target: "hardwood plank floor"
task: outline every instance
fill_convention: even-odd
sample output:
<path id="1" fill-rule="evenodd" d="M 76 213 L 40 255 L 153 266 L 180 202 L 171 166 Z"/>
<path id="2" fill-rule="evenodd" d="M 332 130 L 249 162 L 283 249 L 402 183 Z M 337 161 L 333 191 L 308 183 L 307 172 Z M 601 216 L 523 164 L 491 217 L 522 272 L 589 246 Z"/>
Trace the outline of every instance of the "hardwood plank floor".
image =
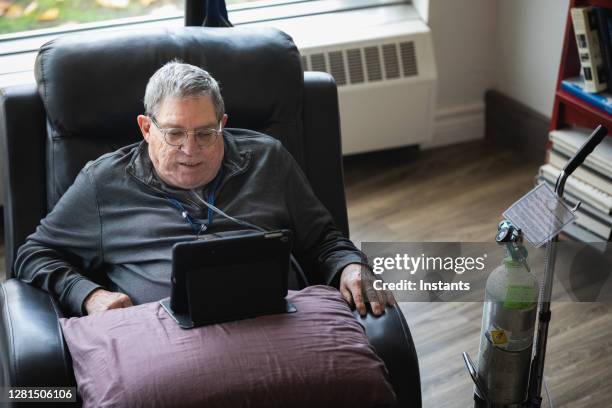
<path id="1" fill-rule="evenodd" d="M 371 241 L 464 241 L 491 242 L 503 210 L 532 187 L 537 165 L 525 163 L 511 151 L 476 142 L 422 152 L 416 161 L 409 152 L 351 158 L 346 162 L 345 173 L 351 236 L 356 243 Z M 546 372 L 555 407 L 608 407 L 612 398 L 612 389 L 609 385 L 612 372 L 612 308 L 608 303 L 554 303 L 546 365 Z M 471 384 L 460 355 L 462 351 L 468 351 L 475 358 L 478 348 L 482 303 L 401 303 L 401 307 L 410 326 L 419 357 L 422 380 L 424 408 L 467 407 L 472 405 Z M 0 269 L 4 267 L 4 261 L 0 258 Z M 0 257 L 4 249 L 0 243 Z"/>
<path id="2" fill-rule="evenodd" d="M 483 141 L 422 152 L 418 160 L 403 160 L 395 154 L 347 159 L 345 173 L 351 237 L 357 243 L 372 241 L 439 241 L 492 242 L 503 211 L 517 199 L 532 188 L 538 165 L 525 162 L 512 151 L 492 146 Z M 555 407 L 608 407 L 612 405 L 612 390 L 609 386 L 612 369 L 612 308 L 609 303 L 553 303 L 546 366 L 546 375 Z M 475 360 L 478 350 L 482 303 L 400 303 L 411 330 L 419 356 L 424 407 L 440 408 L 472 407 L 472 386 L 460 354 L 467 350 Z"/>

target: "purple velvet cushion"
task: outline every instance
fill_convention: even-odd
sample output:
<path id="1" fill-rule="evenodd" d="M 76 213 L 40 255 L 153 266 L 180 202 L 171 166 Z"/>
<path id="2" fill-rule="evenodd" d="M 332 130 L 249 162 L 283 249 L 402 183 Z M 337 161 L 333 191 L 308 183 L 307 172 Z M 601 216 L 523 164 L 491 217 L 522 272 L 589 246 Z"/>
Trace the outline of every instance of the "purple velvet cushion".
<path id="1" fill-rule="evenodd" d="M 60 320 L 71 355 L 79 392 L 86 407 L 151 406 L 159 407 L 200 406 L 211 407 L 383 407 L 395 404 L 395 396 L 389 383 L 386 369 L 369 344 L 362 328 L 355 319 L 337 290 L 324 286 L 313 286 L 298 292 L 290 292 L 288 298 L 298 309 L 298 313 L 267 316 L 186 330 L 181 330 L 157 302 L 124 309 L 111 310 L 97 315 Z"/>

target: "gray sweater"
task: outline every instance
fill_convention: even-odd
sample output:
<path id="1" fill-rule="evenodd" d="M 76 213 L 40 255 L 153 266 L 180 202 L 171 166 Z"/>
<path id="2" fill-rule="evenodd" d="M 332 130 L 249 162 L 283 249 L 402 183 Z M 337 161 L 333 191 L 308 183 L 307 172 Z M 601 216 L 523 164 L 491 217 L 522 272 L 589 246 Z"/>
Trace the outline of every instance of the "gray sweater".
<path id="1" fill-rule="evenodd" d="M 84 314 L 83 303 L 89 293 L 99 287 L 125 293 L 137 304 L 158 300 L 170 295 L 171 251 L 174 243 L 195 239 L 193 229 L 183 218 L 179 210 L 168 201 L 169 196 L 179 201 L 194 218 L 207 219 L 208 210 L 194 198 L 195 192 L 168 187 L 157 177 L 149 157 L 146 142 L 141 142 L 102 156 L 86 165 L 78 175 L 74 183 L 19 250 L 15 263 L 16 277 L 56 295 L 63 308 L 75 315 Z M 287 228 L 294 231 L 294 255 L 324 272 L 326 281 L 331 284 L 339 271 L 350 263 L 365 263 L 366 258 L 334 225 L 329 213 L 314 195 L 304 174 L 288 152 L 274 138 L 249 131 L 234 129 L 224 131 L 225 153 L 222 165 L 223 172 L 215 194 L 215 205 L 229 215 L 269 230 Z M 216 214 L 205 234 L 216 234 L 245 228 Z M 198 193 L 206 196 L 206 188 Z"/>

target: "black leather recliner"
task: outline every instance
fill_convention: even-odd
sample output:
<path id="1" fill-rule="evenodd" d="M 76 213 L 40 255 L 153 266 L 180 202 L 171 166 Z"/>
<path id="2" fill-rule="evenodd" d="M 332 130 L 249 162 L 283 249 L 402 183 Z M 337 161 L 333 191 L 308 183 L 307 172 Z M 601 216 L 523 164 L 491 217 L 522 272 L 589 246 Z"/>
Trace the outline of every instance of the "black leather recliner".
<path id="1" fill-rule="evenodd" d="M 37 85 L 5 88 L 0 96 L 0 132 L 5 194 L 4 212 L 7 278 L 13 278 L 12 265 L 18 248 L 67 189 L 86 162 L 124 145 L 138 141 L 141 137 L 134 118 L 143 111 L 142 100 L 147 80 L 165 62 L 177 58 L 204 68 L 220 81 L 230 120 L 227 126 L 254 129 L 278 138 L 301 165 L 319 198 L 332 214 L 339 228 L 348 235 L 348 226 L 343 182 L 337 90 L 332 77 L 324 73 L 302 71 L 299 54 L 290 37 L 276 30 L 239 28 L 215 29 L 189 27 L 171 30 L 128 31 L 65 37 L 42 46 L 36 62 Z M 3 384 L 9 386 L 75 386 L 69 353 L 63 340 L 58 320 L 63 314 L 56 300 L 47 293 L 14 279 L 9 279 L 0 287 L 0 350 Z M 357 317 L 364 326 L 368 337 L 390 372 L 393 387 L 401 407 L 421 407 L 421 397 L 418 361 L 408 326 L 399 308 L 389 308 L 383 317 Z"/>

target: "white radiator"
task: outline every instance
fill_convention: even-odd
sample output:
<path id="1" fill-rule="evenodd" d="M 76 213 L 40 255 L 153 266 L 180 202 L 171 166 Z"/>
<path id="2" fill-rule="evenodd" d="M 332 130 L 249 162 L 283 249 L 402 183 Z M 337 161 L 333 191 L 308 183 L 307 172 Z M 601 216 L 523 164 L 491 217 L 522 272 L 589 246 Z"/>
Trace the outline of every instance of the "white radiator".
<path id="1" fill-rule="evenodd" d="M 328 72 L 334 77 L 338 86 L 343 150 L 344 155 L 424 143 L 432 139 L 437 74 L 430 30 L 421 20 L 412 19 L 383 25 L 351 30 L 346 24 L 335 33 L 312 35 L 317 29 L 311 29 L 307 44 L 298 44 L 302 57 L 304 70 Z"/>
<path id="2" fill-rule="evenodd" d="M 338 85 L 342 133 L 343 154 L 352 154 L 431 142 L 432 138 L 437 76 L 431 30 L 421 19 L 413 6 L 407 2 L 378 0 L 379 6 L 363 8 L 357 7 L 374 1 L 354 0 L 355 9 L 350 10 L 266 21 L 250 24 L 257 26 L 274 26 L 291 35 L 303 57 L 304 70 L 328 72 L 333 75 Z"/>

